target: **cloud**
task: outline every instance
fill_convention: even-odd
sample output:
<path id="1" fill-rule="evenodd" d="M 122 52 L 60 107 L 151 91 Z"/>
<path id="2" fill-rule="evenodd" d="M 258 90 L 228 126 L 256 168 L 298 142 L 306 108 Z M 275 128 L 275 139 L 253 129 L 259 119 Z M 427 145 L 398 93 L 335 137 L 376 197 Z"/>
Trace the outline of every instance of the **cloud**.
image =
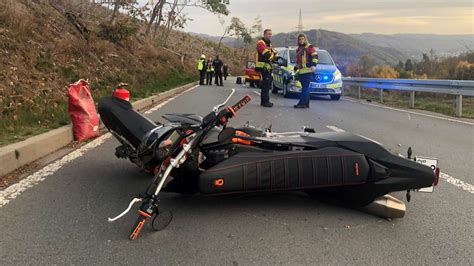
<path id="1" fill-rule="evenodd" d="M 373 13 L 366 12 L 363 12 L 359 13 L 349 13 L 337 15 L 327 15 L 320 17 L 319 21 L 333 23 L 351 20 L 368 18 L 378 16 L 380 15 L 380 13 L 376 13 L 372 12 Z"/>

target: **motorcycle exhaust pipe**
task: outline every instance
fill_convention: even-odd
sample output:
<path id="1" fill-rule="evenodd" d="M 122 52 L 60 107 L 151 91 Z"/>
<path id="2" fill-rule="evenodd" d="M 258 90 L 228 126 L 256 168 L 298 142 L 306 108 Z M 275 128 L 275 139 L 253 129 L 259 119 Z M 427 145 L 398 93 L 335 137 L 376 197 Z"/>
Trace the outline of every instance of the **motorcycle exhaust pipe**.
<path id="1" fill-rule="evenodd" d="M 406 211 L 406 207 L 405 203 L 392 196 L 387 194 L 381 197 L 377 198 L 371 203 L 361 208 L 360 210 L 373 215 L 383 218 L 388 218 L 392 219 L 397 218 L 403 218 Z"/>

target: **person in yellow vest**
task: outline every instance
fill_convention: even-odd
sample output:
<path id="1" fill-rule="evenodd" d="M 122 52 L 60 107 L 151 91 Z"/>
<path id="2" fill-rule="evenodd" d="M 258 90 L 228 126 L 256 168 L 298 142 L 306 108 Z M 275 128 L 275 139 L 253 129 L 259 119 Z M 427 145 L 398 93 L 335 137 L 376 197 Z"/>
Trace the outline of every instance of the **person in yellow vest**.
<path id="1" fill-rule="evenodd" d="M 206 80 L 206 85 L 212 85 L 212 81 L 214 74 L 213 60 L 212 57 L 209 57 L 206 64 L 206 73 L 207 71 Z"/>
<path id="2" fill-rule="evenodd" d="M 261 74 L 261 85 L 260 83 L 261 91 L 261 100 L 260 105 L 266 107 L 271 107 L 274 105 L 270 101 L 269 95 L 269 91 L 272 85 L 272 64 L 276 57 L 276 51 L 271 48 L 271 41 L 272 33 L 271 29 L 265 29 L 264 31 L 263 38 L 258 41 L 256 49 L 257 50 L 256 57 L 256 66 L 255 70 Z"/>
<path id="3" fill-rule="evenodd" d="M 317 52 L 315 47 L 309 43 L 306 34 L 299 34 L 298 39 L 298 47 L 296 53 L 296 60 L 298 71 L 297 71 L 302 88 L 301 96 L 299 102 L 293 107 L 298 108 L 309 108 L 310 100 L 310 96 L 309 89 L 310 83 L 314 75 L 316 70 L 316 66 L 318 62 L 318 57 Z"/>
<path id="4" fill-rule="evenodd" d="M 204 54 L 202 54 L 200 58 L 198 60 L 198 70 L 200 79 L 199 81 L 199 85 L 204 85 L 204 81 L 206 74 L 206 58 Z"/>

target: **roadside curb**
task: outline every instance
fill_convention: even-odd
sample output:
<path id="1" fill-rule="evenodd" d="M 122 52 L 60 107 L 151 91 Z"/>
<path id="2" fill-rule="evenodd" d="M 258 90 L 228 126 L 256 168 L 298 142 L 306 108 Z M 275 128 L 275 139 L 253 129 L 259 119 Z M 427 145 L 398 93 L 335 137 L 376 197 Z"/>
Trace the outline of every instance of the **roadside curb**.
<path id="1" fill-rule="evenodd" d="M 23 141 L 11 144 L 0 148 L 0 177 L 10 173 L 19 168 L 35 161 L 66 146 L 74 140 L 72 126 L 71 124 L 67 125 L 27 139 Z M 147 98 L 136 101 L 132 103 L 134 107 L 137 111 L 141 111 L 167 98 L 183 92 L 196 85 L 197 85 L 197 81 L 158 94 Z"/>

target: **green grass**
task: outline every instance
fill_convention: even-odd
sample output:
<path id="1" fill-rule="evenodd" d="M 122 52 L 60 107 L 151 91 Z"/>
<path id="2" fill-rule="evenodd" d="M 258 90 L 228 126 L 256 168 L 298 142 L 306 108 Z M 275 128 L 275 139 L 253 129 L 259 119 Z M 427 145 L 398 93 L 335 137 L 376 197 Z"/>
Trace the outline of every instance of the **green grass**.
<path id="1" fill-rule="evenodd" d="M 0 120 L 0 147 L 16 142 L 24 140 L 28 138 L 71 123 L 67 109 L 67 98 L 63 102 L 58 103 L 53 106 L 37 104 L 39 110 L 31 110 L 31 108 L 22 108 L 16 115 L 8 114 L 3 114 Z M 175 72 L 171 72 L 163 77 L 152 77 L 147 79 L 143 84 L 136 86 L 131 86 L 128 88 L 131 92 L 133 101 L 153 95 L 197 80 L 196 76 L 184 73 Z M 104 78 L 104 80 L 91 85 L 95 101 L 101 96 L 111 94 L 112 90 L 121 80 L 117 78 Z M 64 74 L 71 78 L 74 78 L 73 73 L 66 69 Z"/>
<path id="2" fill-rule="evenodd" d="M 455 96 L 453 95 L 436 94 L 432 93 L 416 92 L 415 97 L 415 109 L 425 110 L 452 116 L 455 116 Z M 384 91 L 384 104 L 396 107 L 409 108 L 409 92 L 391 91 Z M 474 118 L 474 97 L 463 96 L 463 111 L 462 113 L 464 118 Z M 375 102 L 379 102 L 380 99 L 379 94 L 379 90 L 375 89 L 361 89 L 361 98 Z M 357 98 L 357 88 L 346 88 L 343 95 Z"/>

